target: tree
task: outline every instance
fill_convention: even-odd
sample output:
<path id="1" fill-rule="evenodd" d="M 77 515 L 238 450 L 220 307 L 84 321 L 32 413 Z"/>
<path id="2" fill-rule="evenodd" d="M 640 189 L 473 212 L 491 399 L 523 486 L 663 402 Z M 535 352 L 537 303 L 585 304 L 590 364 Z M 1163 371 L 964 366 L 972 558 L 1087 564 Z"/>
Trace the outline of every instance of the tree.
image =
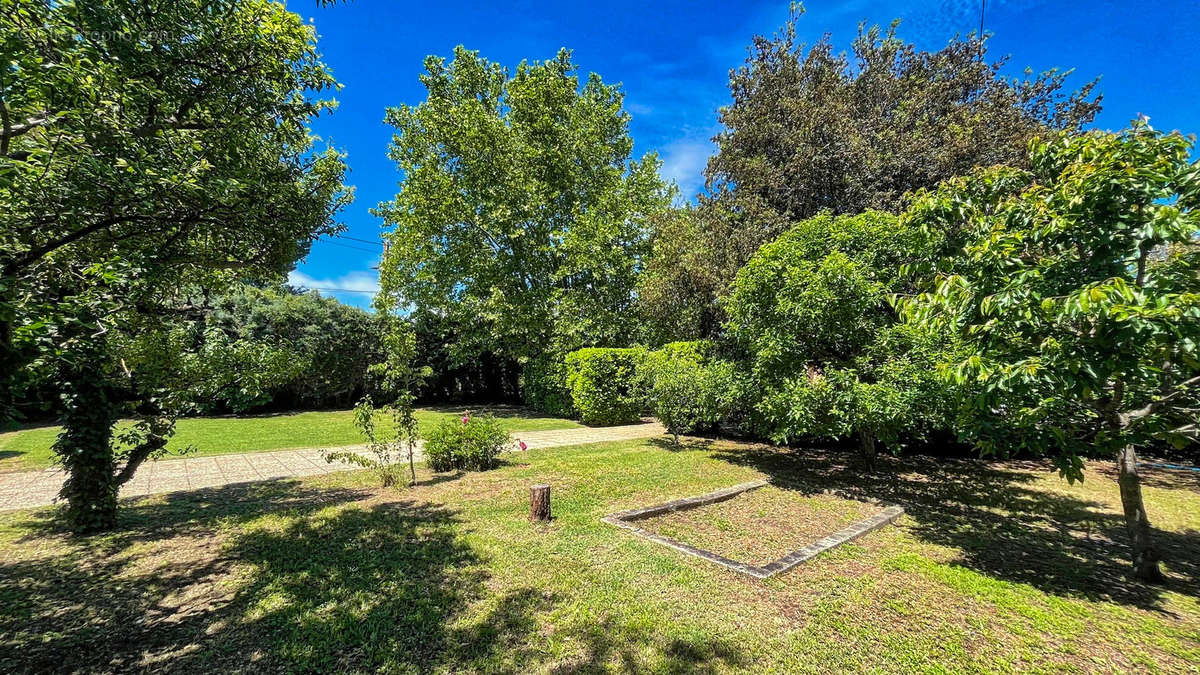
<path id="1" fill-rule="evenodd" d="M 144 3 L 14 0 L 0 16 L 7 67 L 0 74 L 0 202 L 6 210 L 0 229 L 0 375 L 10 396 L 14 372 L 33 362 L 53 374 L 66 397 L 65 431 L 55 446 L 70 476 L 63 490 L 75 528 L 86 533 L 114 525 L 117 490 L 145 459 L 162 451 L 169 424 L 153 424 L 155 434 L 129 451 L 113 449 L 112 426 L 118 415 L 138 409 L 153 419 L 170 419 L 170 354 L 131 361 L 122 354 L 141 334 L 161 336 L 164 323 L 197 313 L 186 300 L 197 287 L 217 289 L 239 280 L 277 281 L 320 235 L 337 231 L 334 213 L 351 198 L 342 183 L 346 165 L 335 151 L 315 152 L 307 122 L 333 105 L 312 95 L 337 85 L 317 55 L 314 29 L 276 2 L 253 0 L 217 3 L 177 0 Z M 162 339 L 147 339 L 144 349 L 168 346 Z"/>
<path id="2" fill-rule="evenodd" d="M 1121 498 L 1136 577 L 1152 581 L 1162 577 L 1142 497 L 1136 451 L 1154 438 L 1195 439 L 1200 400 L 1200 254 L 1195 241 L 1200 229 L 1200 166 L 1188 160 L 1192 141 L 1178 134 L 1163 135 L 1140 122 L 1122 133 L 1091 132 L 1079 137 L 1058 136 L 1032 144 L 1028 172 L 1000 167 L 953 180 L 921 195 L 904 219 L 926 231 L 928 249 L 947 255 L 933 268 L 940 271 L 929 291 L 902 303 L 907 318 L 916 324 L 953 330 L 965 341 L 969 355 L 944 372 L 950 382 L 971 383 L 978 393 L 963 401 L 975 423 L 968 430 L 985 452 L 1004 452 L 1017 447 L 1053 453 L 1060 471 L 1070 480 L 1082 480 L 1082 458 L 1097 453 L 1116 457 Z"/>
<path id="3" fill-rule="evenodd" d="M 713 262 L 721 257 L 722 252 L 707 249 L 712 242 L 704 235 L 711 226 L 700 219 L 714 217 L 716 211 L 712 207 L 701 209 L 688 205 L 664 211 L 652 220 L 651 249 L 639 278 L 637 290 L 639 317 L 645 327 L 647 341 L 651 344 L 666 344 L 671 342 L 693 340 L 713 336 L 719 331 L 723 315 L 715 300 L 725 289 L 726 278 L 714 269 Z"/>
<path id="4" fill-rule="evenodd" d="M 409 486 L 416 484 L 414 451 L 419 438 L 418 424 L 415 415 L 415 392 L 430 373 L 429 368 L 416 366 L 414 362 L 417 352 L 415 336 L 410 323 L 391 314 L 383 319 L 386 325 L 383 334 L 384 360 L 370 367 L 370 372 L 378 381 L 378 387 L 388 399 L 383 408 L 377 408 L 369 395 L 363 398 L 355 409 L 355 422 L 366 438 L 370 456 L 357 451 L 334 448 L 322 451 L 327 462 L 342 460 L 375 470 L 379 476 L 384 487 L 393 486 L 398 480 L 399 460 L 406 458 L 410 472 Z M 387 436 L 377 433 L 376 418 L 381 409 L 390 417 L 391 428 Z"/>
<path id="5" fill-rule="evenodd" d="M 715 307 L 740 268 L 765 244 L 797 222 L 823 213 L 853 214 L 872 209 L 897 212 L 905 206 L 904 194 L 980 168 L 1000 164 L 1027 168 L 1026 146 L 1036 136 L 1054 130 L 1077 131 L 1099 112 L 1099 97 L 1092 97 L 1094 81 L 1071 93 L 1065 87 L 1070 72 L 1052 71 L 1013 80 L 1001 74 L 1006 59 L 988 63 L 984 36 L 953 37 L 940 51 L 922 51 L 898 37 L 896 21 L 886 29 L 861 26 L 849 54 L 836 52 L 828 34 L 811 46 L 798 41 L 799 9 L 774 37 L 755 36 L 746 63 L 730 73 L 731 101 L 719 111 L 722 129 L 715 138 L 717 150 L 705 169 L 709 194 L 700 198 L 698 228 L 679 246 L 692 254 L 652 262 L 650 268 L 666 279 L 703 279 L 688 306 Z M 683 302 L 675 296 L 661 296 L 674 305 Z"/>
<path id="6" fill-rule="evenodd" d="M 426 102 L 388 109 L 385 120 L 397 130 L 388 153 L 405 177 L 395 198 L 374 210 L 393 229 L 385 235 L 389 247 L 381 266 L 381 298 L 447 317 L 459 332 L 458 352 L 463 361 L 483 352 L 524 362 L 550 349 L 559 354 L 587 344 L 626 345 L 636 273 L 648 247 L 647 219 L 666 208 L 672 193 L 658 177 L 656 156 L 629 161 L 632 146 L 620 91 L 592 73 L 582 86 L 566 49 L 549 61 L 519 64 L 514 74 L 459 46 L 452 61 L 428 56 L 421 80 L 429 93 Z"/>
<path id="7" fill-rule="evenodd" d="M 857 436 L 867 468 L 874 468 L 877 440 L 899 449 L 901 442 L 947 427 L 953 398 L 932 375 L 933 368 L 949 345 L 938 335 L 899 325 L 888 298 L 905 287 L 898 268 L 914 252 L 915 230 L 899 226 L 896 215 L 873 211 L 854 216 L 823 215 L 803 221 L 762 248 L 738 274 L 726 302 L 728 335 L 748 370 L 748 393 L 762 433 L 781 443 L 807 437 L 838 439 Z"/>
<path id="8" fill-rule="evenodd" d="M 218 330 L 227 337 L 223 340 L 234 345 L 268 345 L 290 354 L 292 367 L 285 378 L 264 389 L 265 404 L 276 407 L 349 405 L 367 393 L 367 368 L 383 359 L 381 322 L 377 316 L 329 297 L 322 297 L 316 291 L 302 292 L 285 287 L 269 288 L 240 285 L 210 299 L 208 303 L 212 308 L 204 318 L 210 331 Z M 231 402 L 227 396 L 207 398 L 208 405 L 221 406 Z"/>

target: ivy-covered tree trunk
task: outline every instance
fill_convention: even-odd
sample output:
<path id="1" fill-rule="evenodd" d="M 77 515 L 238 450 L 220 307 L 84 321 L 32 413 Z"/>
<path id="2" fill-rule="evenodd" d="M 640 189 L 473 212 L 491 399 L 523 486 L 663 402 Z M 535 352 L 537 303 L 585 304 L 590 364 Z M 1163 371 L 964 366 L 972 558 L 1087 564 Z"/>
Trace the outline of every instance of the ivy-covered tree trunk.
<path id="1" fill-rule="evenodd" d="M 98 372 L 99 355 L 88 349 L 65 372 L 67 386 L 64 415 L 62 419 L 64 430 L 55 442 L 54 449 L 68 475 L 59 495 L 67 501 L 67 514 L 73 530 L 81 535 L 112 529 L 116 524 L 118 483 L 112 445 L 112 430 L 117 417 L 117 406 L 104 383 L 103 373 Z"/>
<path id="2" fill-rule="evenodd" d="M 1144 505 L 1139 475 L 1137 469 L 1137 455 L 1133 445 L 1126 445 L 1118 451 L 1117 463 L 1119 472 L 1118 480 L 1126 527 L 1129 536 L 1136 578 L 1146 581 L 1157 582 L 1164 579 L 1159 566 L 1160 559 L 1159 554 L 1152 542 L 1151 528 Z"/>

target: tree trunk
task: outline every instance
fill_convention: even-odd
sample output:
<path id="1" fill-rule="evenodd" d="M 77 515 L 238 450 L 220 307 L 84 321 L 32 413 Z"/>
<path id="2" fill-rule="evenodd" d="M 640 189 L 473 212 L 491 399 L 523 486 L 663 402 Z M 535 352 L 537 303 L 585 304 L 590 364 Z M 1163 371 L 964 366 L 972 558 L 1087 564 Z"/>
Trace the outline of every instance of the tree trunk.
<path id="1" fill-rule="evenodd" d="M 54 448 L 68 475 L 59 495 L 67 500 L 67 515 L 73 530 L 81 535 L 112 529 L 116 524 L 118 484 L 112 446 L 112 430 L 116 420 L 116 408 L 108 391 L 103 385 L 103 374 L 98 372 L 99 354 L 89 354 L 75 362 L 67 374 L 67 393 L 62 421 L 64 429 L 55 442 Z"/>
<path id="2" fill-rule="evenodd" d="M 860 444 L 860 454 L 865 467 L 867 471 L 874 471 L 876 467 L 877 449 L 875 436 L 872 432 L 865 430 L 861 430 L 858 432 Z"/>
<path id="3" fill-rule="evenodd" d="M 17 359 L 13 349 L 11 339 L 12 325 L 9 320 L 0 318 L 0 423 L 7 422 L 13 414 L 14 403 L 13 388 L 15 381 Z M 0 298 L 0 310 L 1 312 L 8 298 Z"/>
<path id="4" fill-rule="evenodd" d="M 530 520 L 535 522 L 551 520 L 550 485 L 546 484 L 531 486 L 531 497 Z"/>
<path id="5" fill-rule="evenodd" d="M 410 478 L 409 487 L 412 487 L 416 485 L 415 465 L 415 457 L 414 459 L 415 450 L 413 442 L 410 440 L 405 442 L 407 449 L 407 454 L 409 462 L 410 472 Z"/>
<path id="6" fill-rule="evenodd" d="M 1143 581 L 1158 582 L 1164 579 L 1159 565 L 1160 557 L 1151 540 L 1151 528 L 1145 509 L 1137 467 L 1137 457 L 1135 449 L 1132 445 L 1126 445 L 1119 450 L 1117 461 L 1119 473 L 1118 481 L 1126 526 L 1130 541 L 1135 577 Z"/>

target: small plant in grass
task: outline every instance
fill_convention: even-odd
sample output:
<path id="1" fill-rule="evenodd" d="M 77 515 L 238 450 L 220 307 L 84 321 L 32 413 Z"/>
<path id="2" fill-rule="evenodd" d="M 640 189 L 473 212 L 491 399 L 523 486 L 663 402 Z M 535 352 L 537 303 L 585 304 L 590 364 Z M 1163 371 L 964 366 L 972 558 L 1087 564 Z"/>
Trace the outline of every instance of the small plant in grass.
<path id="1" fill-rule="evenodd" d="M 369 367 L 369 374 L 377 380 L 380 390 L 391 396 L 391 401 L 380 408 L 376 407 L 370 395 L 364 397 L 355 408 L 355 422 L 367 441 L 367 455 L 355 450 L 335 449 L 323 451 L 326 462 L 343 461 L 375 470 L 385 488 L 399 483 L 402 467 L 401 463 L 406 457 L 410 474 L 409 486 L 416 483 L 414 455 L 415 447 L 419 437 L 414 405 L 415 397 L 413 393 L 430 373 L 429 367 L 414 367 L 413 362 L 416 352 L 415 336 L 409 325 L 395 317 L 387 317 L 382 339 L 387 360 Z M 387 413 L 392 431 L 381 436 L 375 423 L 380 412 Z"/>
<path id="2" fill-rule="evenodd" d="M 496 467 L 496 457 L 512 440 L 510 435 L 493 416 L 474 417 L 467 414 L 460 420 L 444 420 L 428 434 L 425 443 L 425 455 L 431 469 L 437 472 L 456 470 L 484 470 Z"/>
<path id="3" fill-rule="evenodd" d="M 366 438 L 367 454 L 355 450 L 333 449 L 324 451 L 323 455 L 327 462 L 342 461 L 374 470 L 379 476 L 383 487 L 390 487 L 399 483 L 402 472 L 402 461 L 406 445 L 398 435 L 382 436 L 376 426 L 376 417 L 380 409 L 376 408 L 370 396 L 366 396 L 354 407 L 354 418 L 355 424 Z M 389 406 L 390 420 L 392 428 L 399 428 L 401 415 L 395 407 Z M 413 473 L 410 483 L 415 480 L 415 469 L 410 463 L 410 469 Z"/>

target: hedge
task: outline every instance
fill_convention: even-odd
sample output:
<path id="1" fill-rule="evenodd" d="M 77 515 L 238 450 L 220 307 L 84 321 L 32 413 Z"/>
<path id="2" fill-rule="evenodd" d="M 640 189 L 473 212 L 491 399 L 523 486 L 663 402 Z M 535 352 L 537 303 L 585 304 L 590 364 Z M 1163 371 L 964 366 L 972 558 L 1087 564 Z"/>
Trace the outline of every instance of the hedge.
<path id="1" fill-rule="evenodd" d="M 610 425 L 636 422 L 647 405 L 647 387 L 642 375 L 647 352 L 644 348 L 585 348 L 569 353 L 565 359 L 568 385 L 573 403 L 583 423 L 591 425 Z"/>

